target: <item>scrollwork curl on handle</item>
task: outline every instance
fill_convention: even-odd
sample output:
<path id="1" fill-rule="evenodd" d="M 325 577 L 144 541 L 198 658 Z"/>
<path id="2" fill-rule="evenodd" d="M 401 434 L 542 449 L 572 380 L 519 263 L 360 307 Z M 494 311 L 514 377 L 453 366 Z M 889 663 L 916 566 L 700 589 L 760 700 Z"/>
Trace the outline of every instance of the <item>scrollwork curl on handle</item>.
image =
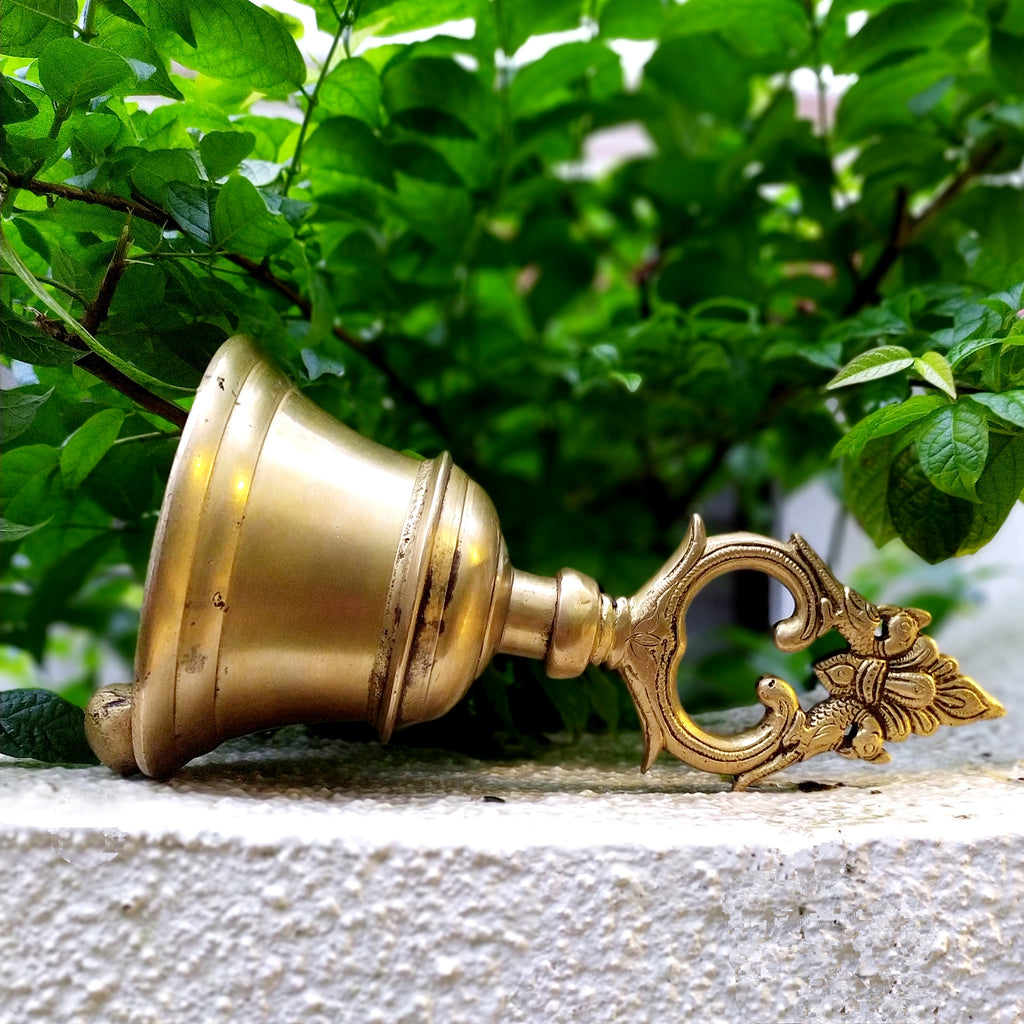
<path id="1" fill-rule="evenodd" d="M 884 742 L 904 740 L 911 732 L 930 734 L 941 724 L 952 725 L 998 717 L 1005 713 L 1001 704 L 959 671 L 956 660 L 939 653 L 934 641 L 920 633 L 931 617 L 919 609 L 873 604 L 839 582 L 812 548 L 796 534 L 787 543 L 744 532 L 708 537 L 701 518 L 694 515 L 684 541 L 663 568 L 628 601 L 630 630 L 624 644 L 618 644 L 604 662 L 623 676 L 639 713 L 645 736 L 644 772 L 664 749 L 697 769 L 733 776 L 735 789 L 741 789 L 787 766 L 826 750 L 879 763 L 890 759 Z M 719 575 L 744 569 L 764 572 L 781 582 L 794 598 L 794 613 L 773 627 L 774 643 L 785 652 L 800 651 L 834 628 L 848 642 L 846 650 L 815 663 L 815 673 L 831 696 L 804 712 L 791 685 L 773 676 L 761 676 L 755 692 L 765 711 L 757 725 L 730 736 L 704 731 L 683 709 L 677 692 L 676 673 L 686 650 L 686 613 L 698 593 Z"/>

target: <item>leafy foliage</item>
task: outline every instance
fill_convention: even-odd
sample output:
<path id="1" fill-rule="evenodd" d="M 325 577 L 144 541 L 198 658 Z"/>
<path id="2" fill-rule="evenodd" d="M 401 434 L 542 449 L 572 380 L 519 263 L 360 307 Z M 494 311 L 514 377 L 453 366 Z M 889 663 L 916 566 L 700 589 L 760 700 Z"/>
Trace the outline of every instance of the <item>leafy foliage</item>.
<path id="1" fill-rule="evenodd" d="M 44 688 L 0 692 L 0 752 L 14 757 L 35 759 L 51 763 L 96 764 L 98 760 L 85 740 L 82 709 Z"/>
<path id="2" fill-rule="evenodd" d="M 843 459 L 842 498 L 879 544 L 897 535 L 929 561 L 977 549 L 993 536 L 1024 488 L 1024 351 L 1021 314 L 1023 197 L 1014 174 L 1024 157 L 1024 4 L 1017 0 L 832 0 L 691 0 L 678 6 L 655 0 L 359 0 L 310 2 L 330 51 L 307 67 L 288 21 L 245 0 L 93 0 L 0 0 L 4 31 L 0 101 L 3 253 L 0 342 L 15 385 L 3 393 L 2 533 L 3 641 L 41 655 L 49 623 L 62 620 L 123 638 L 124 565 L 141 580 L 178 427 L 207 359 L 230 333 L 248 332 L 291 370 L 313 400 L 382 444 L 433 454 L 445 447 L 495 498 L 515 563 L 543 573 L 572 563 L 613 591 L 629 592 L 659 564 L 695 507 L 707 512 L 713 527 L 771 528 L 771 496 L 826 470 L 832 450 Z M 507 738 L 558 723 L 616 725 L 621 711 L 596 673 L 573 695 L 522 663 L 495 667 L 461 712 Z M 597 174 L 585 159 L 611 128 L 637 143 L 624 160 Z M 627 40 L 649 47 L 639 83 L 625 76 L 618 54 Z M 461 33 L 401 43 L 389 36 L 453 22 Z M 517 52 L 532 35 L 576 29 L 537 56 Z M 711 498 L 731 487 L 739 510 L 717 522 Z M 826 89 L 829 71 L 856 76 L 838 102 Z"/>

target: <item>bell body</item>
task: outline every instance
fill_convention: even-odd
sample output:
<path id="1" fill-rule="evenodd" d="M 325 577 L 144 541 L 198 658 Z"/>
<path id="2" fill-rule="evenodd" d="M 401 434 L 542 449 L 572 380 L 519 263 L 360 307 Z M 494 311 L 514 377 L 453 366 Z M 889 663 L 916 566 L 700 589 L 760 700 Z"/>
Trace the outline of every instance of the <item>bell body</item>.
<path id="1" fill-rule="evenodd" d="M 440 716 L 456 702 L 495 652 L 509 601 L 513 577 L 490 499 L 445 455 L 428 461 L 408 457 L 367 440 L 315 407 L 243 338 L 234 338 L 220 350 L 204 377 L 179 446 L 164 500 L 148 574 L 136 658 L 131 730 L 134 760 L 146 774 L 161 777 L 232 736 L 291 722 L 370 720 L 385 739 L 396 726 Z"/>

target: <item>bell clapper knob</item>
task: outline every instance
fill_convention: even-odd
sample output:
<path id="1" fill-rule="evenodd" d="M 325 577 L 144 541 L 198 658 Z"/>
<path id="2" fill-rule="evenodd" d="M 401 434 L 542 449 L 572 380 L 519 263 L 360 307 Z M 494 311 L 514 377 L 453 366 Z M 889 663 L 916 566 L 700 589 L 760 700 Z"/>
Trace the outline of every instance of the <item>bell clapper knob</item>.
<path id="1" fill-rule="evenodd" d="M 132 732 L 132 712 L 133 688 L 131 684 L 116 684 L 97 691 L 90 700 L 85 710 L 85 731 L 88 742 L 99 759 L 113 770 L 127 776 L 140 770 L 134 754 Z"/>

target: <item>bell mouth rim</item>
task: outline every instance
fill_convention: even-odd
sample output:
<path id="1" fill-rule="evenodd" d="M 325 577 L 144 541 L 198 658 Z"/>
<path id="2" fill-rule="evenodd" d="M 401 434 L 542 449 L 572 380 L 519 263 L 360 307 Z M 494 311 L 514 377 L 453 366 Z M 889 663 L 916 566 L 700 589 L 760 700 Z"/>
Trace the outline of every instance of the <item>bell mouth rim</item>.
<path id="1" fill-rule="evenodd" d="M 209 609 L 197 609 L 194 617 L 189 617 L 197 583 L 191 568 L 213 549 L 199 529 L 202 512 L 217 487 L 214 477 L 224 475 L 226 462 L 221 456 L 244 389 L 261 372 L 267 376 L 276 400 L 258 402 L 264 433 L 280 401 L 293 388 L 289 381 L 264 359 L 249 337 L 236 334 L 223 343 L 210 362 L 197 391 L 173 461 L 159 515 L 148 568 L 135 657 L 135 681 L 132 714 L 132 736 L 136 761 L 146 775 L 162 779 L 211 745 L 193 735 L 185 736 L 176 726 L 179 716 L 179 681 L 189 679 L 189 692 L 214 694 L 211 681 L 217 673 L 217 652 L 208 644 L 190 644 L 189 630 L 218 636 L 227 601 L 214 590 Z M 216 563 L 230 566 L 232 550 L 216 552 Z"/>

